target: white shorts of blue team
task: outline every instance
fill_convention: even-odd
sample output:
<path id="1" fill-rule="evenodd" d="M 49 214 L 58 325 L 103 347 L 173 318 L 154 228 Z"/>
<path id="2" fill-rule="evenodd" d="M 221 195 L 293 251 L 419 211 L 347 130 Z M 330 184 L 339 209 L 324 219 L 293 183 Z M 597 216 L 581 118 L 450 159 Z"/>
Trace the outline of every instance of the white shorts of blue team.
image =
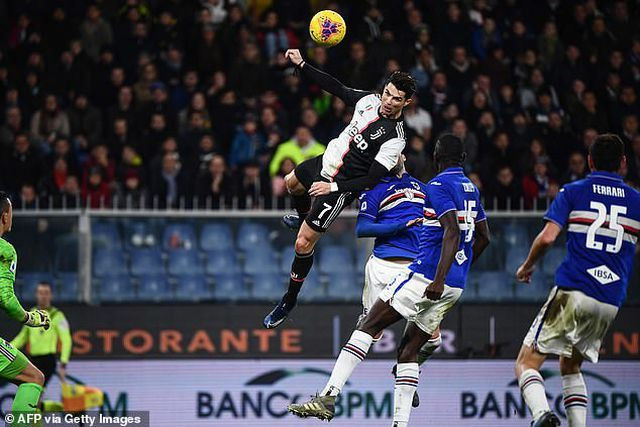
<path id="1" fill-rule="evenodd" d="M 594 363 L 598 361 L 600 348 L 604 337 L 618 310 L 616 306 L 601 302 L 576 290 L 567 290 L 553 287 L 547 300 L 533 322 L 524 340 L 524 345 L 532 347 L 541 353 L 568 357 L 572 356 L 574 348 L 586 359 Z"/>
<path id="2" fill-rule="evenodd" d="M 453 307 L 462 294 L 462 289 L 445 285 L 443 294 L 439 300 L 430 300 L 423 296 L 427 286 L 432 282 L 419 273 L 414 272 L 405 265 L 386 287 L 379 293 L 378 298 L 387 303 L 408 321 L 413 322 L 428 335 L 432 335 L 439 326 L 445 316 Z M 365 299 L 363 295 L 363 304 Z"/>
<path id="3" fill-rule="evenodd" d="M 406 270 L 409 264 L 389 261 L 377 257 L 372 254 L 366 264 L 365 269 L 364 286 L 362 298 L 363 312 L 363 316 L 368 313 L 378 298 L 380 294 L 398 275 Z"/>

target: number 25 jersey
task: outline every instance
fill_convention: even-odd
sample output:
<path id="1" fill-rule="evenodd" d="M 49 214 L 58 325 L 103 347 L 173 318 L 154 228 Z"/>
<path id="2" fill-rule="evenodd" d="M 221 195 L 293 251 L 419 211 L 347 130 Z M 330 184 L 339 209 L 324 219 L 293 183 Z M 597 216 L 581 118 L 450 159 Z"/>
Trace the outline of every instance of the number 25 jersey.
<path id="1" fill-rule="evenodd" d="M 636 243 L 640 234 L 640 193 L 625 184 L 618 174 L 600 171 L 592 172 L 587 178 L 567 185 L 561 190 L 545 216 L 545 220 L 552 221 L 562 228 L 568 223 L 567 244 L 567 256 L 556 272 L 556 285 L 561 288 L 578 290 L 604 303 L 620 306 L 625 298 L 628 284 L 632 269 Z"/>

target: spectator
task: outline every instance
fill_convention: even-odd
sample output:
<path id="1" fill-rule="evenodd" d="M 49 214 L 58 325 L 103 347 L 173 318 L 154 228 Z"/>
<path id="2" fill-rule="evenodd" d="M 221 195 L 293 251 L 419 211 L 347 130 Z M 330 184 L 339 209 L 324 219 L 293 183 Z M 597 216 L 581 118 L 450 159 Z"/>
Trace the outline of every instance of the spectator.
<path id="1" fill-rule="evenodd" d="M 274 196 L 281 198 L 287 196 L 288 192 L 285 181 L 285 177 L 295 169 L 296 165 L 292 159 L 288 158 L 284 158 L 280 163 L 280 169 L 272 176 L 271 183 L 271 191 Z"/>
<path id="2" fill-rule="evenodd" d="M 57 136 L 67 136 L 71 133 L 67 114 L 59 108 L 57 98 L 53 95 L 46 95 L 43 107 L 34 114 L 31 121 L 31 134 L 35 141 L 45 153 L 50 152 L 50 146 L 55 140 Z"/>
<path id="3" fill-rule="evenodd" d="M 197 68 L 201 74 L 201 76 L 210 76 L 216 71 L 221 69 L 223 60 L 221 50 L 218 42 L 216 38 L 216 32 L 211 24 L 203 26 L 200 38 L 196 48 L 196 57 L 195 59 Z"/>
<path id="4" fill-rule="evenodd" d="M 423 138 L 415 134 L 409 141 L 406 150 L 406 157 L 405 166 L 408 173 L 414 177 L 424 182 L 428 182 L 431 177 L 435 175 L 434 165 L 433 164 L 426 152 L 426 144 Z"/>
<path id="5" fill-rule="evenodd" d="M 605 132 L 608 127 L 608 123 L 606 115 L 598 106 L 597 99 L 594 92 L 590 91 L 585 91 L 582 100 L 582 104 L 573 118 L 573 127 L 576 132 L 581 132 L 588 127 L 593 127 L 599 132 Z"/>
<path id="6" fill-rule="evenodd" d="M 109 158 L 109 149 L 104 145 L 96 145 L 91 151 L 91 155 L 84 166 L 82 185 L 83 193 L 84 198 L 88 189 L 99 190 L 105 185 L 109 188 L 115 188 L 116 170 L 115 162 Z M 93 185 L 89 182 L 90 178 L 91 172 L 96 170 L 100 173 L 100 181 L 95 176 Z"/>
<path id="7" fill-rule="evenodd" d="M 204 122 L 204 127 L 210 129 L 212 125 L 206 103 L 206 99 L 203 92 L 195 92 L 192 96 L 189 106 L 181 111 L 178 116 L 179 124 L 179 131 L 182 133 L 187 130 L 189 118 L 193 112 L 199 112 Z"/>
<path id="8" fill-rule="evenodd" d="M 557 183 L 550 177 L 548 161 L 548 158 L 541 156 L 535 162 L 532 172 L 523 177 L 522 184 L 525 206 L 527 209 L 531 209 L 543 199 L 556 197 L 557 191 Z"/>
<path id="9" fill-rule="evenodd" d="M 4 151 L 9 148 L 10 148 L 17 134 L 23 131 L 22 120 L 22 114 L 19 107 L 15 106 L 11 106 L 6 109 L 5 116 L 5 123 L 0 128 L 0 152 Z"/>
<path id="10" fill-rule="evenodd" d="M 108 143 L 108 148 L 110 152 L 120 154 L 124 146 L 129 145 L 136 147 L 139 147 L 137 142 L 130 132 L 128 123 L 124 117 L 118 117 L 113 123 L 112 133 Z"/>
<path id="11" fill-rule="evenodd" d="M 456 46 L 451 53 L 451 59 L 446 68 L 447 81 L 452 89 L 452 96 L 459 104 L 462 100 L 462 95 L 470 88 L 476 73 L 475 68 L 468 57 L 466 49 L 461 46 Z"/>
<path id="12" fill-rule="evenodd" d="M 35 186 L 31 183 L 24 183 L 21 187 L 20 191 L 20 195 L 16 202 L 15 209 L 31 210 L 39 208 L 39 202 L 36 191 Z"/>
<path id="13" fill-rule="evenodd" d="M 306 160 L 318 156 L 324 153 L 326 147 L 315 140 L 309 128 L 300 125 L 296 130 L 295 134 L 293 138 L 279 145 L 271 161 L 269 168 L 270 177 L 274 177 L 281 169 L 283 162 L 288 159 L 294 162 L 295 166 Z"/>
<path id="14" fill-rule="evenodd" d="M 498 131 L 493 138 L 491 147 L 488 149 L 483 161 L 483 165 L 481 171 L 481 178 L 486 182 L 491 182 L 498 168 L 502 166 L 510 166 L 512 173 L 517 162 L 517 155 L 511 146 L 508 134 L 504 131 Z"/>
<path id="15" fill-rule="evenodd" d="M 492 185 L 488 188 L 485 205 L 485 209 L 496 210 L 516 210 L 521 209 L 522 197 L 522 193 L 521 188 L 516 179 L 511 166 L 503 163 L 495 172 L 495 177 L 492 181 Z"/>
<path id="16" fill-rule="evenodd" d="M 451 129 L 451 133 L 461 139 L 464 143 L 465 151 L 467 155 L 465 162 L 465 170 L 470 170 L 475 163 L 478 157 L 478 142 L 475 134 L 468 129 L 467 124 L 464 119 L 455 119 L 452 124 Z"/>
<path id="17" fill-rule="evenodd" d="M 23 133 L 18 133 L 15 138 L 13 148 L 8 156 L 2 156 L 2 166 L 0 169 L 0 181 L 4 182 L 7 188 L 10 193 L 17 194 L 25 183 L 30 183 L 36 186 L 40 184 L 45 172 L 43 161 L 38 150 L 33 147 L 27 135 Z"/>
<path id="18" fill-rule="evenodd" d="M 414 95 L 412 102 L 405 108 L 403 112 L 406 125 L 414 131 L 426 141 L 429 141 L 431 137 L 432 123 L 431 115 L 424 109 L 420 107 L 418 98 Z"/>
<path id="19" fill-rule="evenodd" d="M 85 150 L 89 147 L 98 143 L 102 136 L 102 119 L 98 109 L 89 104 L 89 100 L 85 94 L 80 93 L 76 95 L 73 106 L 68 111 L 70 129 L 70 135 L 74 142 L 75 146 Z"/>
<path id="20" fill-rule="evenodd" d="M 585 157 L 582 153 L 578 151 L 574 151 L 569 158 L 567 171 L 561 176 L 560 181 L 560 185 L 564 185 L 582 179 L 586 177 L 588 171 L 587 166 L 587 162 Z"/>
<path id="21" fill-rule="evenodd" d="M 266 142 L 263 136 L 258 133 L 256 118 L 252 115 L 248 115 L 245 119 L 243 126 L 236 129 L 236 134 L 232 142 L 229 158 L 229 165 L 234 168 L 238 166 L 242 166 L 253 161 L 265 148 Z"/>
<path id="22" fill-rule="evenodd" d="M 245 165 L 238 173 L 236 180 L 239 184 L 239 188 L 237 193 L 239 197 L 238 207 L 245 209 L 254 209 L 265 205 L 265 203 L 270 197 L 270 191 L 271 187 L 268 177 L 262 173 L 259 164 L 254 161 Z"/>
<path id="23" fill-rule="evenodd" d="M 111 206 L 111 190 L 109 184 L 105 182 L 102 170 L 98 167 L 92 167 L 87 170 L 86 175 L 87 177 L 82 186 L 82 196 L 83 204 L 93 209 L 103 208 L 107 208 Z"/>
<path id="24" fill-rule="evenodd" d="M 631 146 L 632 146 L 631 154 L 628 159 L 627 164 L 627 174 L 626 179 L 631 182 L 634 187 L 640 188 L 640 135 L 636 135 L 633 139 Z"/>
<path id="25" fill-rule="evenodd" d="M 255 97 L 264 91 L 269 74 L 268 68 L 262 63 L 259 50 L 255 43 L 246 43 L 242 49 L 241 58 L 231 70 L 230 75 L 230 84 L 238 93 L 242 98 L 250 98 Z"/>
<path id="26" fill-rule="evenodd" d="M 229 204 L 233 195 L 232 180 L 224 159 L 221 155 L 212 155 L 209 160 L 207 169 L 201 171 L 196 184 L 196 191 L 199 201 L 199 207 L 207 207 L 218 208 L 224 204 Z"/>
<path id="27" fill-rule="evenodd" d="M 99 54 L 103 46 L 113 43 L 113 33 L 110 24 L 101 17 L 101 12 L 96 4 L 90 4 L 87 9 L 86 18 L 80 26 L 80 30 L 83 45 L 87 54 L 93 61 L 97 62 Z"/>
<path id="28" fill-rule="evenodd" d="M 187 173 L 182 166 L 178 153 L 165 153 L 162 158 L 162 165 L 160 170 L 154 172 L 151 183 L 151 194 L 154 198 L 153 205 L 162 208 L 176 208 L 184 204 L 186 195 L 188 197 L 188 180 Z"/>
<path id="29" fill-rule="evenodd" d="M 55 162 L 59 159 L 64 159 L 68 172 L 68 174 L 78 176 L 80 175 L 80 170 L 79 163 L 74 150 L 71 149 L 71 145 L 68 138 L 61 137 L 56 140 L 54 144 L 52 153 L 48 157 L 48 163 L 47 165 L 51 170 L 54 166 Z"/>
<path id="30" fill-rule="evenodd" d="M 150 63 L 142 67 L 140 79 L 133 85 L 133 92 L 134 92 L 136 101 L 143 104 L 152 101 L 152 84 L 158 81 L 158 75 L 156 65 Z"/>
<path id="31" fill-rule="evenodd" d="M 480 60 L 485 60 L 490 48 L 494 48 L 500 46 L 502 41 L 500 33 L 496 26 L 495 20 L 488 16 L 483 22 L 481 27 L 476 29 L 473 33 L 472 40 L 472 48 L 474 56 Z"/>

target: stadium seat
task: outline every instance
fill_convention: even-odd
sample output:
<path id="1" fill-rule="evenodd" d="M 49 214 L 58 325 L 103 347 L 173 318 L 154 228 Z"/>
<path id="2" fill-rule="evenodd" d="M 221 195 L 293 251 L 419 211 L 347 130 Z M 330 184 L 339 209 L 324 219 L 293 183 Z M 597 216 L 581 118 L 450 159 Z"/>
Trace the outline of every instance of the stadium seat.
<path id="1" fill-rule="evenodd" d="M 477 271 L 470 275 L 467 286 L 471 292 L 464 301 L 470 301 L 469 297 L 473 296 L 476 301 L 506 301 L 513 300 L 514 296 L 513 291 L 513 281 L 512 276 L 503 271 Z M 467 290 L 466 288 L 463 295 Z"/>
<path id="2" fill-rule="evenodd" d="M 20 289 L 20 295 L 22 300 L 31 302 L 35 300 L 35 293 L 38 283 L 43 282 L 47 282 L 54 286 L 54 280 L 51 274 L 44 272 L 37 272 L 21 273 L 19 271 L 16 277 L 16 282 L 21 284 Z"/>
<path id="3" fill-rule="evenodd" d="M 119 274 L 117 275 L 109 275 L 101 278 L 99 284 L 98 299 L 102 302 L 127 302 L 135 300 L 135 294 L 133 285 L 130 276 L 123 274 Z"/>
<path id="4" fill-rule="evenodd" d="M 232 233 L 229 225 L 222 222 L 212 222 L 214 223 L 209 223 L 203 226 L 200 236 L 200 247 L 203 251 L 226 250 L 234 250 Z"/>
<path id="5" fill-rule="evenodd" d="M 200 275 L 182 275 L 176 279 L 175 298 L 180 301 L 189 301 L 196 302 L 202 300 L 211 299 L 213 296 L 211 290 L 205 280 L 204 276 Z"/>
<path id="6" fill-rule="evenodd" d="M 140 277 L 138 286 L 137 299 L 143 301 L 152 301 L 156 302 L 163 301 L 170 301 L 174 298 L 174 294 L 168 283 L 166 276 L 162 275 L 154 274 L 152 275 L 145 275 Z"/>
<path id="7" fill-rule="evenodd" d="M 547 251 L 542 262 L 542 270 L 546 275 L 553 276 L 555 275 L 556 271 L 562 262 L 563 262 L 566 255 L 566 250 L 564 247 L 554 246 Z"/>
<path id="8" fill-rule="evenodd" d="M 256 274 L 260 274 L 275 273 L 279 272 L 278 264 L 273 251 L 262 248 L 258 248 L 250 250 L 245 253 L 244 273 L 249 275 Z"/>
<path id="9" fill-rule="evenodd" d="M 505 271 L 514 276 L 518 268 L 527 257 L 529 250 L 528 246 L 523 245 L 523 246 L 512 247 L 510 248 L 505 248 Z"/>
<path id="10" fill-rule="evenodd" d="M 135 276 L 154 274 L 164 274 L 164 267 L 160 251 L 156 249 L 136 249 L 131 251 L 130 255 L 131 261 L 131 265 L 130 272 Z"/>
<path id="11" fill-rule="evenodd" d="M 102 277 L 107 275 L 126 274 L 127 272 L 126 264 L 124 255 L 121 249 L 99 249 L 93 255 L 93 269 L 92 274 L 96 277 Z"/>
<path id="12" fill-rule="evenodd" d="M 503 245 L 498 239 L 494 239 L 486 248 L 478 260 L 474 264 L 472 268 L 473 270 L 486 271 L 496 271 L 504 269 L 504 262 Z"/>
<path id="13" fill-rule="evenodd" d="M 126 242 L 125 246 L 129 249 L 154 248 L 158 246 L 158 239 L 153 227 L 149 221 L 133 221 L 135 222 L 130 222 L 125 225 L 125 230 Z"/>
<path id="14" fill-rule="evenodd" d="M 324 274 L 341 273 L 349 273 L 354 271 L 353 255 L 349 248 L 341 246 L 327 246 L 323 248 L 319 258 L 319 271 Z"/>
<path id="15" fill-rule="evenodd" d="M 79 258 L 78 253 L 78 240 L 77 235 L 71 234 L 58 237 L 54 241 L 54 268 L 56 272 L 77 272 L 79 267 L 78 262 Z"/>
<path id="16" fill-rule="evenodd" d="M 77 302 L 79 299 L 78 291 L 79 291 L 78 277 L 78 273 L 60 273 L 58 276 L 56 281 L 58 285 L 54 297 L 56 301 L 67 302 Z"/>
<path id="17" fill-rule="evenodd" d="M 525 302 L 534 302 L 539 303 L 545 301 L 549 293 L 552 286 L 548 281 L 548 277 L 541 271 L 535 271 L 532 276 L 531 283 L 527 284 L 521 283 L 516 283 L 515 288 L 515 296 L 518 301 Z"/>
<path id="18" fill-rule="evenodd" d="M 101 249 L 122 249 L 122 244 L 120 234 L 118 230 L 117 225 L 112 222 L 93 222 L 91 229 L 92 250 Z"/>
<path id="19" fill-rule="evenodd" d="M 295 255 L 295 250 L 293 246 L 288 246 L 283 249 L 281 253 L 280 262 L 280 269 L 281 273 L 288 275 L 290 274 L 291 270 L 292 263 Z"/>
<path id="20" fill-rule="evenodd" d="M 224 273 L 226 274 L 220 274 L 215 277 L 214 284 L 214 295 L 215 299 L 220 300 L 227 301 L 248 300 L 250 297 L 248 289 L 242 275 Z"/>
<path id="21" fill-rule="evenodd" d="M 185 249 L 189 250 L 197 248 L 197 243 L 193 225 L 186 223 L 171 223 L 165 227 L 162 240 L 164 249 L 168 250 Z"/>
<path id="22" fill-rule="evenodd" d="M 192 250 L 176 250 L 170 252 L 168 258 L 168 270 L 169 274 L 174 276 L 187 275 L 197 275 L 202 274 L 203 270 L 197 252 Z"/>
<path id="23" fill-rule="evenodd" d="M 285 278 L 279 274 L 258 274 L 251 276 L 252 286 L 251 296 L 254 300 L 271 301 L 280 300 L 286 289 Z"/>
<path id="24" fill-rule="evenodd" d="M 351 273 L 335 273 L 330 275 L 328 279 L 327 292 L 329 299 L 334 300 L 341 301 L 358 302 L 362 300 L 363 282 L 360 282 L 355 274 Z"/>
<path id="25" fill-rule="evenodd" d="M 511 223 L 504 226 L 502 230 L 502 241 L 504 242 L 507 252 L 514 248 L 529 248 L 530 242 L 529 235 L 527 229 L 524 225 L 517 223 Z"/>
<path id="26" fill-rule="evenodd" d="M 239 274 L 240 270 L 234 251 L 221 250 L 223 251 L 210 251 L 205 254 L 206 261 L 205 262 L 205 270 L 207 275 L 213 276 L 226 273 L 233 274 Z"/>
<path id="27" fill-rule="evenodd" d="M 264 224 L 254 223 L 244 223 L 239 228 L 237 236 L 237 246 L 241 251 L 246 251 L 258 248 L 270 248 L 269 230 Z"/>
<path id="28" fill-rule="evenodd" d="M 312 270 L 305 280 L 299 295 L 299 300 L 303 302 L 307 302 L 326 301 L 327 297 L 326 289 L 324 285 L 320 280 L 318 273 Z"/>
<path id="29" fill-rule="evenodd" d="M 356 271 L 360 272 L 364 272 L 365 267 L 372 253 L 372 249 L 369 245 L 359 241 L 356 245 Z"/>

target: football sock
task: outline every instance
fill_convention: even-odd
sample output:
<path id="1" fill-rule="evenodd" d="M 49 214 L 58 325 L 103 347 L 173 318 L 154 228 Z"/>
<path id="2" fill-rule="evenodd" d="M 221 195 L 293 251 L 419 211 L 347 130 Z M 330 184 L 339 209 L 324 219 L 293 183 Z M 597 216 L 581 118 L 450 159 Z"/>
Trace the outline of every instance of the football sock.
<path id="1" fill-rule="evenodd" d="M 394 425 L 403 426 L 407 426 L 409 420 L 413 398 L 415 392 L 418 384 L 418 377 L 419 373 L 418 363 L 411 362 L 409 363 L 398 363 L 394 391 Z"/>
<path id="2" fill-rule="evenodd" d="M 582 427 L 586 426 L 587 410 L 587 406 L 588 400 L 586 386 L 582 374 L 578 373 L 579 374 L 562 375 L 562 381 L 564 405 L 569 426 L 570 427 Z"/>
<path id="3" fill-rule="evenodd" d="M 519 379 L 519 386 L 526 403 L 532 414 L 534 420 L 538 419 L 543 413 L 550 410 L 546 397 L 543 378 L 537 370 L 533 369 L 528 369 L 522 373 Z"/>
<path id="4" fill-rule="evenodd" d="M 18 388 L 12 406 L 12 412 L 31 413 L 35 413 L 37 408 L 39 399 L 43 389 L 43 387 L 35 383 L 23 383 Z M 13 424 L 17 426 L 22 424 Z"/>
<path id="5" fill-rule="evenodd" d="M 311 197 L 306 192 L 301 195 L 292 195 L 293 206 L 297 213 L 300 219 L 301 224 L 305 220 L 311 208 Z"/>
<path id="6" fill-rule="evenodd" d="M 337 396 L 357 365 L 365 359 L 373 340 L 372 336 L 359 330 L 355 330 L 348 341 L 342 349 L 336 362 L 329 380 L 322 392 L 321 395 L 326 395 Z"/>
<path id="7" fill-rule="evenodd" d="M 305 279 L 309 272 L 313 264 L 314 250 L 307 254 L 299 254 L 296 252 L 291 269 L 289 287 L 283 298 L 284 302 L 291 305 L 295 305 L 297 298 Z"/>
<path id="8" fill-rule="evenodd" d="M 417 361 L 418 365 L 421 365 L 432 356 L 437 349 L 438 349 L 442 342 L 441 335 L 439 335 L 435 338 L 431 338 L 419 349 L 417 357 Z"/>

